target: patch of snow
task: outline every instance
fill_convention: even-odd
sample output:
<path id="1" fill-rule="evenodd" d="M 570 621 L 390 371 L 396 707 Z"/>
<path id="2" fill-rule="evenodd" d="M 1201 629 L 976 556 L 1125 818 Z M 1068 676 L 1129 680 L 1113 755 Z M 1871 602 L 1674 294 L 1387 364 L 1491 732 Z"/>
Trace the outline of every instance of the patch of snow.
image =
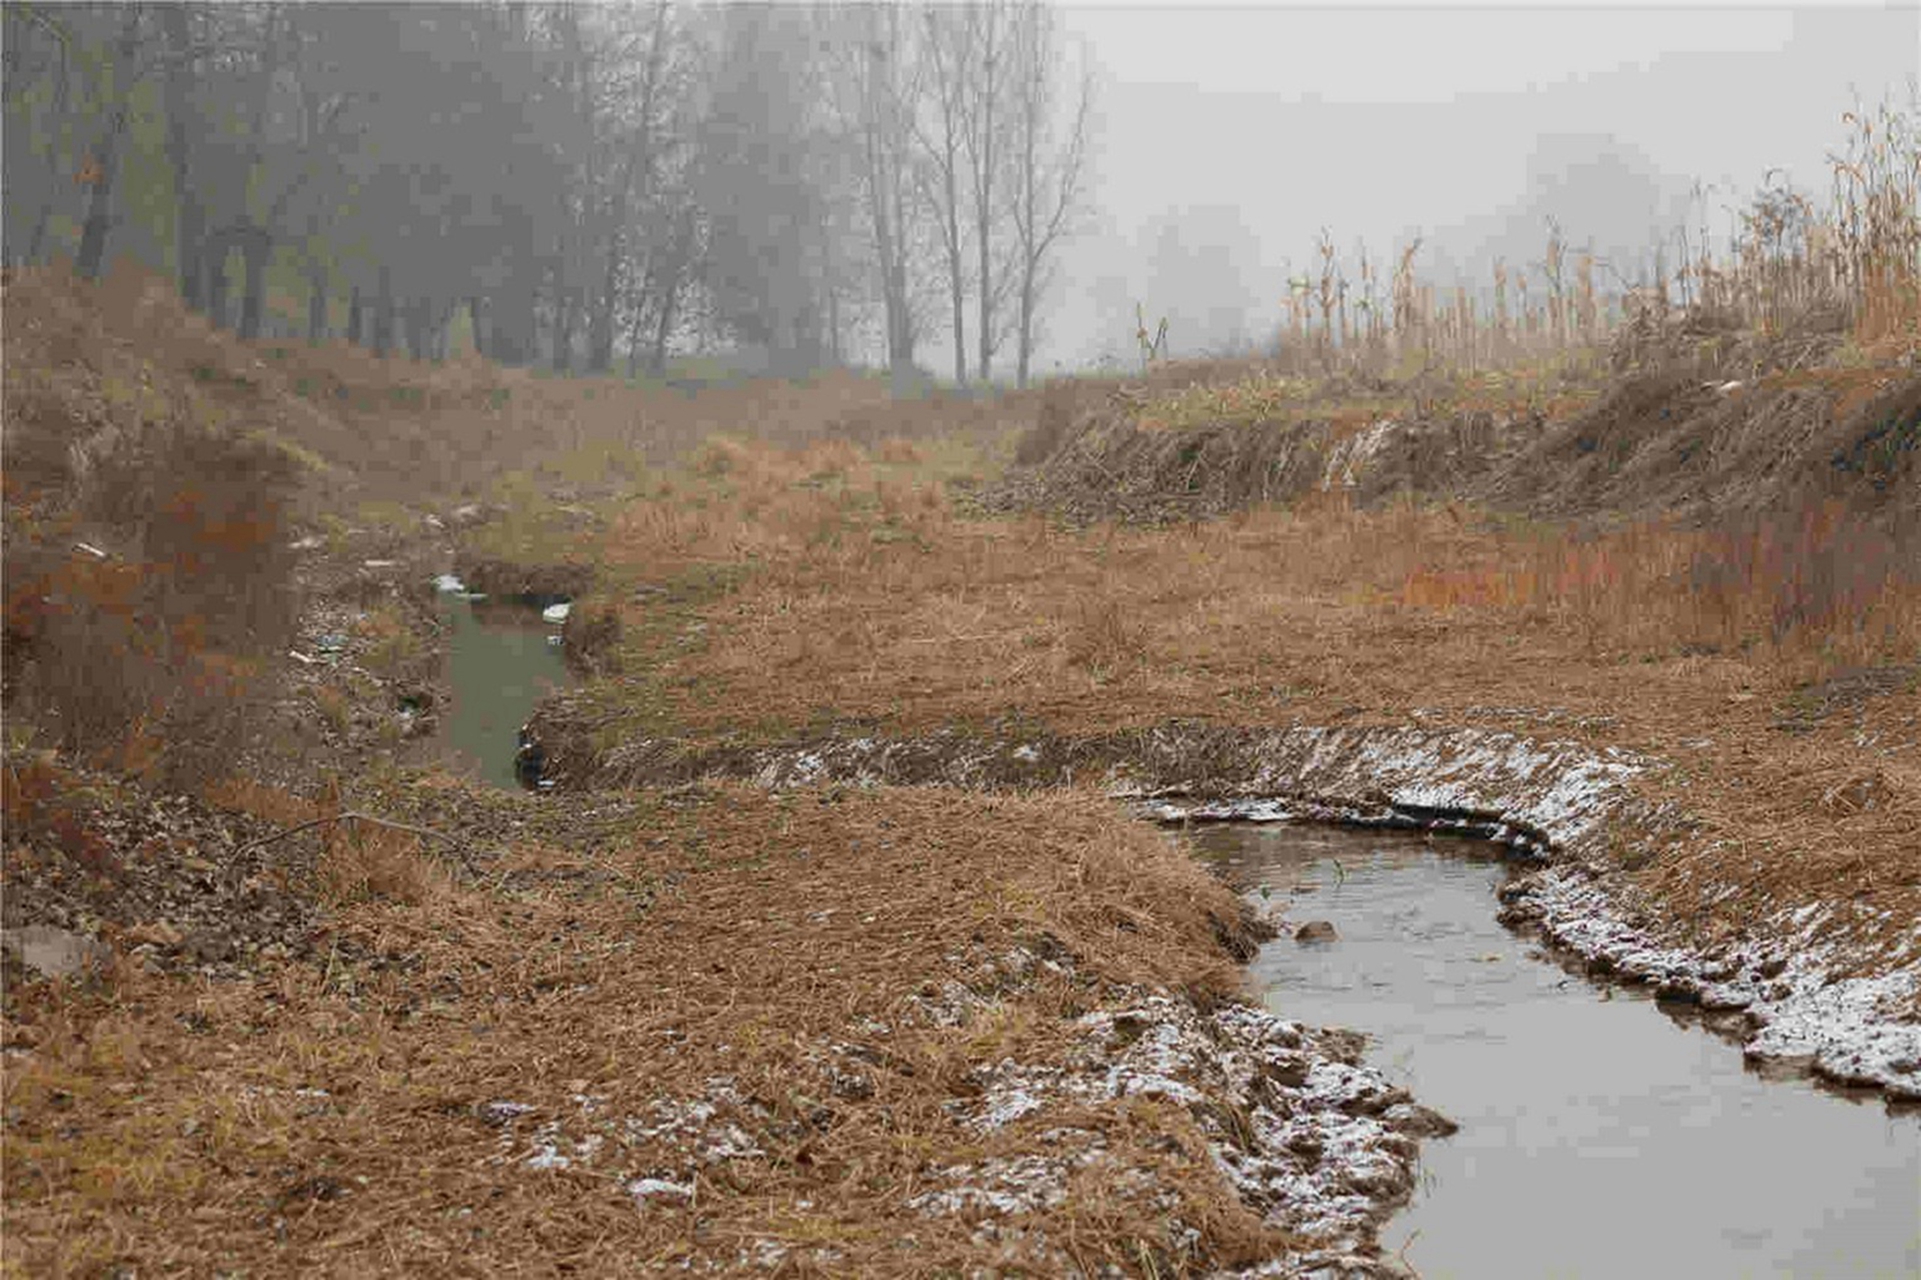
<path id="1" fill-rule="evenodd" d="M 951 1184 L 909 1199 L 908 1205 L 930 1216 L 996 1214 L 1005 1216 L 1025 1214 L 1056 1207 L 1067 1199 L 1067 1182 L 1074 1168 L 1098 1158 L 1098 1152 L 1088 1151 L 1073 1157 L 1040 1155 L 994 1158 L 967 1164 L 934 1167 L 928 1176 Z"/>
<path id="2" fill-rule="evenodd" d="M 559 1122 L 549 1122 L 539 1128 L 532 1139 L 532 1149 L 525 1159 L 527 1167 L 538 1170 L 569 1168 L 573 1161 L 560 1153 L 561 1129 Z"/>
<path id="3" fill-rule="evenodd" d="M 636 1202 L 643 1205 L 651 1201 L 691 1201 L 695 1190 L 691 1183 L 683 1184 L 663 1179 L 649 1177 L 632 1179 L 625 1184 L 624 1189 Z"/>
<path id="4" fill-rule="evenodd" d="M 739 1261 L 744 1265 L 750 1265 L 758 1269 L 773 1270 L 779 1267 L 785 1260 L 789 1252 L 788 1247 L 779 1242 L 764 1239 L 756 1241 L 748 1248 L 741 1251 Z"/>
<path id="5" fill-rule="evenodd" d="M 1376 1071 L 1337 1060 L 1349 1047 L 1334 1033 L 1315 1033 L 1256 1009 L 1231 1004 L 1204 1016 L 1184 1002 L 1153 995 L 1124 1009 L 1096 1011 L 1075 1022 L 1080 1042 L 1066 1067 L 1004 1060 L 975 1072 L 981 1095 L 956 1108 L 968 1127 L 986 1133 L 1064 1105 L 1099 1106 L 1133 1097 L 1156 1098 L 1189 1111 L 1202 1124 L 1213 1160 L 1239 1193 L 1274 1224 L 1346 1249 L 1360 1246 L 1386 1208 L 1401 1201 L 1412 1186 L 1415 1145 L 1389 1118 L 1407 1097 Z M 937 1176 L 960 1184 L 925 1194 L 915 1204 L 925 1212 L 1024 1213 L 1059 1202 L 1072 1168 L 1092 1157 L 1082 1151 L 1070 1159 L 1034 1156 L 935 1170 Z M 1084 1130 L 1044 1130 L 1036 1137 L 1080 1133 Z"/>

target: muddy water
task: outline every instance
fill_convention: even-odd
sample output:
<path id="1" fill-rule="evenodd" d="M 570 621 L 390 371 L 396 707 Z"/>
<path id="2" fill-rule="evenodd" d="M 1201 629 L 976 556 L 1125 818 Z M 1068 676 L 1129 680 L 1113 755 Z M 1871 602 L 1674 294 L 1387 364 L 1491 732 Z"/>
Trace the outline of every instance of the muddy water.
<path id="1" fill-rule="evenodd" d="M 1264 949 L 1253 970 L 1271 1008 L 1285 1017 L 1368 1032 L 1370 1060 L 1462 1126 L 1457 1136 L 1425 1144 L 1421 1187 L 1382 1238 L 1425 1277 L 1908 1277 L 1921 1275 L 1921 1114 L 1889 1114 L 1879 1103 L 1836 1096 L 1799 1079 L 1765 1079 L 1747 1070 L 1733 1043 L 1668 1016 L 1650 998 L 1573 977 L 1495 921 L 1495 890 L 1507 872 L 1471 843 L 1319 828 L 1238 825 L 1202 828 L 1198 843 L 1241 883 L 1265 886 L 1293 924 L 1330 921 L 1339 936 L 1328 943 L 1300 943 L 1287 934 Z"/>
<path id="2" fill-rule="evenodd" d="M 446 678 L 453 691 L 452 706 L 444 710 L 430 747 L 436 758 L 458 771 L 505 788 L 518 786 L 513 764 L 518 732 L 542 696 L 570 682 L 559 645 L 553 642 L 561 627 L 542 621 L 540 608 L 466 598 L 455 591 L 443 591 L 439 600 L 449 627 Z"/>

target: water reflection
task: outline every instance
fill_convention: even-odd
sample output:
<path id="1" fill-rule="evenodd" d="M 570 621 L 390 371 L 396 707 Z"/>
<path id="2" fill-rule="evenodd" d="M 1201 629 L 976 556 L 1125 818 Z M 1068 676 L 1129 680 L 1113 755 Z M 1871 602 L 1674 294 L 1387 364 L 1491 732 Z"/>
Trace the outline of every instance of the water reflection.
<path id="1" fill-rule="evenodd" d="M 540 608 L 478 598 L 443 589 L 440 602 L 449 627 L 447 677 L 452 689 L 452 706 L 443 716 L 432 747 L 450 767 L 504 788 L 522 784 L 518 763 L 526 759 L 519 733 L 540 698 L 569 682 L 557 637 L 560 627 L 543 621 Z"/>
<path id="2" fill-rule="evenodd" d="M 1494 891 L 1506 873 L 1501 863 L 1467 842 L 1424 843 L 1419 837 L 1299 827 L 1202 828 L 1198 841 L 1239 883 L 1265 885 L 1293 922 L 1328 920 L 1339 938 L 1309 947 L 1286 937 L 1264 949 L 1253 969 L 1271 1007 L 1288 1018 L 1361 1029 L 1370 1035 L 1370 1059 L 1462 1126 L 1458 1136 L 1424 1146 L 1425 1175 L 1413 1204 L 1390 1224 L 1382 1241 L 1428 1277 L 1809 1276 L 1913 1276 L 1921 1273 L 1921 1116 L 1850 1103 L 1799 1080 L 1770 1080 L 1745 1069 L 1737 1046 L 1653 1013 L 1645 996 L 1573 977 L 1495 921 Z"/>

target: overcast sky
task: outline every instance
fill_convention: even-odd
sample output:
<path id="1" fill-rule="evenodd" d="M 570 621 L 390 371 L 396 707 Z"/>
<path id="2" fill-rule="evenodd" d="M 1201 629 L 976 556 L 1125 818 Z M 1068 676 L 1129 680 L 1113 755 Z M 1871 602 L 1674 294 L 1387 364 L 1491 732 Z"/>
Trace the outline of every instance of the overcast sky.
<path id="1" fill-rule="evenodd" d="M 1846 142 L 1841 112 L 1892 93 L 1905 101 L 1910 79 L 1921 73 L 1921 3 L 1888 6 L 1733 7 L 1397 6 L 1189 8 L 1067 5 L 1065 24 L 1080 39 L 1095 76 L 1100 146 L 1090 229 L 1065 255 L 1042 368 L 1132 353 L 1133 303 L 1168 316 L 1175 352 L 1229 331 L 1224 311 L 1244 310 L 1243 337 L 1265 335 L 1277 321 L 1287 271 L 1305 269 L 1322 226 L 1349 252 L 1359 240 L 1383 256 L 1415 234 L 1465 255 L 1507 209 L 1515 225 L 1541 220 L 1542 199 L 1523 205 L 1566 158 L 1611 149 L 1620 159 L 1606 169 L 1582 163 L 1593 184 L 1637 187 L 1617 200 L 1605 191 L 1582 194 L 1562 221 L 1590 212 L 1595 226 L 1568 230 L 1608 248 L 1638 200 L 1708 182 L 1717 209 L 1753 191 L 1771 167 L 1823 198 L 1830 182 L 1825 156 Z"/>

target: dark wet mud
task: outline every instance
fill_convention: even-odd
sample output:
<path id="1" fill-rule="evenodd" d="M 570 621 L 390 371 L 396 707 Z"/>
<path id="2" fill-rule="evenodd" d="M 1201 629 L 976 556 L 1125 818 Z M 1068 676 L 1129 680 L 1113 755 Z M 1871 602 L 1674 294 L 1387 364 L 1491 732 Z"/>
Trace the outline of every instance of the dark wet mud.
<path id="1" fill-rule="evenodd" d="M 1739 1048 L 1629 988 L 1598 986 L 1557 966 L 1535 943 L 1497 924 L 1495 890 L 1508 873 L 1497 857 L 1471 842 L 1287 825 L 1200 828 L 1198 841 L 1254 899 L 1285 910 L 1286 924 L 1252 967 L 1270 1009 L 1288 1018 L 1361 1030 L 1369 1036 L 1367 1060 L 1461 1125 L 1458 1135 L 1423 1145 L 1423 1174 L 1413 1201 L 1383 1232 L 1383 1244 L 1427 1277 L 1906 1277 L 1921 1274 L 1921 1116 L 1824 1091 L 1805 1079 L 1766 1078 L 1746 1068 Z"/>

